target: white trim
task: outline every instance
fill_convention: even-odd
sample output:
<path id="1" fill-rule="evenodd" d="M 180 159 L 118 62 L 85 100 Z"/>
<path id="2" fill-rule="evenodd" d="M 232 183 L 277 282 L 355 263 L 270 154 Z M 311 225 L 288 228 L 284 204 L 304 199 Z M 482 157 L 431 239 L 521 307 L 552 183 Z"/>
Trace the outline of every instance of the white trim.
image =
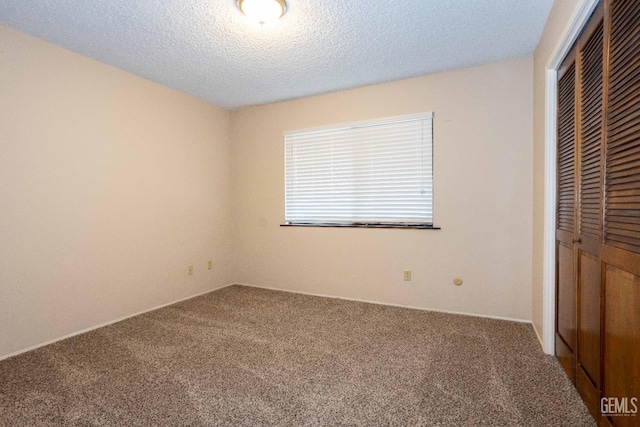
<path id="1" fill-rule="evenodd" d="M 263 286 L 241 283 L 236 283 L 236 285 L 262 289 L 268 290 L 285 292 L 304 295 L 335 299 L 373 304 L 378 305 L 426 311 L 468 316 L 473 317 L 485 318 L 531 324 L 532 322 L 528 320 L 509 318 L 507 317 L 470 313 L 445 310 L 428 308 L 408 305 L 388 303 L 384 302 L 354 298 L 307 292 L 287 289 Z"/>
<path id="2" fill-rule="evenodd" d="M 555 241 L 556 165 L 556 122 L 557 100 L 557 72 L 563 60 L 573 46 L 598 4 L 600 0 L 583 0 L 576 8 L 551 56 L 546 66 L 545 85 L 546 89 L 545 114 L 545 143 L 544 210 L 544 243 L 543 266 L 543 337 L 542 341 L 544 351 L 549 354 L 554 354 L 555 340 Z"/>
<path id="3" fill-rule="evenodd" d="M 568 53 L 575 43 L 598 4 L 600 0 L 583 0 L 576 7 L 569 21 L 546 66 L 546 70 L 557 70 Z"/>
<path id="4" fill-rule="evenodd" d="M 26 348 L 4 355 L 0 356 L 0 361 L 49 345 L 57 342 L 113 324 L 123 321 L 127 319 L 153 311 L 191 299 L 234 285 L 236 283 L 230 283 L 225 285 L 177 300 L 170 302 L 126 316 L 110 321 L 106 322 L 69 334 Z"/>
<path id="5" fill-rule="evenodd" d="M 556 195 L 556 136 L 557 84 L 557 69 L 546 69 L 546 73 L 545 150 L 545 165 L 544 184 L 545 188 L 544 207 L 544 237 L 543 260 L 543 321 L 542 342 L 545 353 L 555 355 L 555 239 Z"/>

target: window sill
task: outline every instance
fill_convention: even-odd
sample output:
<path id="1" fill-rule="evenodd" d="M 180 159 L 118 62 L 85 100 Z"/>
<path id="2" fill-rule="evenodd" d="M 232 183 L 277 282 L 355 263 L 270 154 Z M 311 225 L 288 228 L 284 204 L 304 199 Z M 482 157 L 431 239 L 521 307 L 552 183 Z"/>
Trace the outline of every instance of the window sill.
<path id="1" fill-rule="evenodd" d="M 357 223 L 351 224 L 327 223 L 284 223 L 279 225 L 282 227 L 325 227 L 348 228 L 374 228 L 397 229 L 416 229 L 435 230 L 439 230 L 442 228 L 431 225 L 421 224 L 361 224 Z"/>

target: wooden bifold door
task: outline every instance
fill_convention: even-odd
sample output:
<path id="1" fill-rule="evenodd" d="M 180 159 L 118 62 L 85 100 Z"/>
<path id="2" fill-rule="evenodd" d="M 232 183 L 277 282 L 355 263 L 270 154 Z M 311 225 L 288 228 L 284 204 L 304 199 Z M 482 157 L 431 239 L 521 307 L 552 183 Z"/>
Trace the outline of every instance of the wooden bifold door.
<path id="1" fill-rule="evenodd" d="M 640 0 L 608 0 L 599 5 L 558 72 L 557 153 L 556 293 L 556 356 L 582 396 L 585 403 L 601 426 L 640 426 L 640 398 Z"/>

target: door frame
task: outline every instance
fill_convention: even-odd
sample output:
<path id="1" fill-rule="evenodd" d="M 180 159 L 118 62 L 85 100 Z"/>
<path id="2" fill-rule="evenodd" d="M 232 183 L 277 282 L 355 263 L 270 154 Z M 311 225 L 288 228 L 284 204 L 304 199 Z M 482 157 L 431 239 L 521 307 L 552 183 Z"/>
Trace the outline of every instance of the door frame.
<path id="1" fill-rule="evenodd" d="M 556 253 L 555 243 L 556 221 L 556 158 L 557 140 L 556 136 L 557 118 L 557 73 L 563 60 L 570 51 L 594 11 L 599 4 L 599 0 L 581 0 L 577 5 L 570 19 L 553 51 L 551 56 L 545 67 L 545 150 L 544 173 L 544 237 L 543 260 L 543 333 L 542 343 L 545 353 L 552 355 L 555 353 L 555 321 Z"/>

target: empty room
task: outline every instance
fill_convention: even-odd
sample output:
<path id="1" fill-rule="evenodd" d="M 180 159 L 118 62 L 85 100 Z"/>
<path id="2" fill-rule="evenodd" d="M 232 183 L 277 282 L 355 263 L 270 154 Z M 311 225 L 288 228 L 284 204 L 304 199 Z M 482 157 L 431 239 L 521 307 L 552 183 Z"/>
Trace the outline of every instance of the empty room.
<path id="1" fill-rule="evenodd" d="M 640 427 L 640 18 L 639 0 L 410 0 L 402 1 L 289 0 L 0 0 L 0 426 L 575 426 Z"/>

